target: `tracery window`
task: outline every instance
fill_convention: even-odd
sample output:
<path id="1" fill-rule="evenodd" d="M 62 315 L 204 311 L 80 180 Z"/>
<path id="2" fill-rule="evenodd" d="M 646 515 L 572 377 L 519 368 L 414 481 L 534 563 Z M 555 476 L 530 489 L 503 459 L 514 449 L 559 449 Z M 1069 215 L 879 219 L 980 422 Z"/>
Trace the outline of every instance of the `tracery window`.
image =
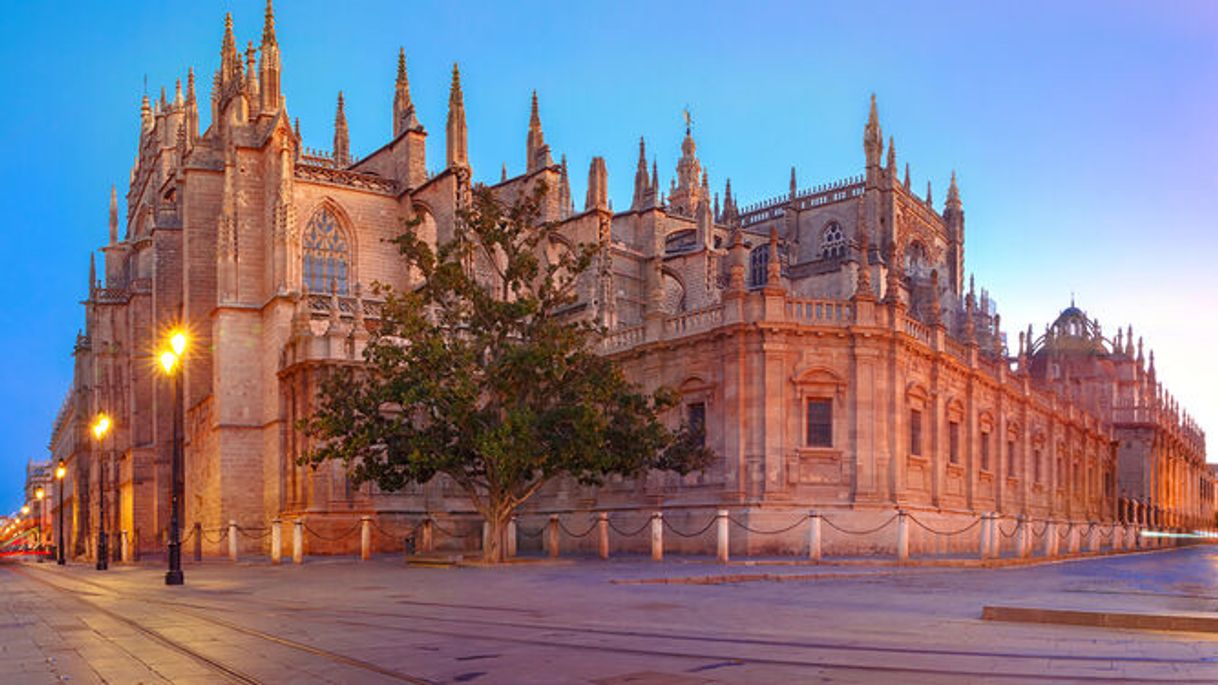
<path id="1" fill-rule="evenodd" d="M 310 220 L 304 235 L 303 250 L 303 273 L 304 283 L 310 292 L 329 292 L 333 283 L 339 295 L 346 295 L 348 291 L 348 283 L 350 252 L 349 244 L 334 214 L 328 208 L 322 208 Z"/>
<path id="2" fill-rule="evenodd" d="M 768 244 L 763 244 L 753 248 L 750 254 L 750 263 L 749 286 L 754 288 L 765 286 L 767 279 L 767 274 L 770 257 Z"/>
<path id="3" fill-rule="evenodd" d="M 832 222 L 822 231 L 821 250 L 821 256 L 825 259 L 844 257 L 846 253 L 846 246 L 844 234 L 840 226 L 837 222 Z"/>

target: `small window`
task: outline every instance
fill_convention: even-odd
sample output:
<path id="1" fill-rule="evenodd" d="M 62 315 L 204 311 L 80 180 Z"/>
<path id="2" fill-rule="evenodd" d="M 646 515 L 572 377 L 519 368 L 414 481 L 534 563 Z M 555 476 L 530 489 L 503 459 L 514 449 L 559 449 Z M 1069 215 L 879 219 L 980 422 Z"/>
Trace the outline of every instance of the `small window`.
<path id="1" fill-rule="evenodd" d="M 1007 445 L 1007 477 L 1018 477 L 1017 463 L 1018 461 L 1016 449 L 1016 444 L 1014 440 L 1008 440 Z"/>
<path id="2" fill-rule="evenodd" d="M 922 454 L 922 412 L 917 409 L 910 409 L 910 455 L 919 456 Z"/>
<path id="3" fill-rule="evenodd" d="M 755 288 L 764 286 L 767 281 L 767 275 L 770 257 L 769 247 L 768 243 L 760 245 L 752 250 L 750 254 L 750 263 L 749 286 Z"/>
<path id="4" fill-rule="evenodd" d="M 846 247 L 844 234 L 840 226 L 837 222 L 832 222 L 822 231 L 821 252 L 822 258 L 826 259 L 841 258 L 845 256 L 846 252 Z"/>
<path id="5" fill-rule="evenodd" d="M 954 421 L 948 424 L 949 460 L 950 464 L 959 464 L 960 460 L 959 449 L 959 423 Z"/>
<path id="6" fill-rule="evenodd" d="M 980 438 L 980 469 L 983 471 L 991 471 L 990 456 L 990 432 L 982 432 Z"/>
<path id="7" fill-rule="evenodd" d="M 691 432 L 697 436 L 699 444 L 705 444 L 706 422 L 705 402 L 695 402 L 687 405 L 687 418 Z"/>
<path id="8" fill-rule="evenodd" d="M 806 444 L 810 447 L 832 447 L 832 401 L 828 399 L 810 399 L 807 403 L 807 427 Z"/>

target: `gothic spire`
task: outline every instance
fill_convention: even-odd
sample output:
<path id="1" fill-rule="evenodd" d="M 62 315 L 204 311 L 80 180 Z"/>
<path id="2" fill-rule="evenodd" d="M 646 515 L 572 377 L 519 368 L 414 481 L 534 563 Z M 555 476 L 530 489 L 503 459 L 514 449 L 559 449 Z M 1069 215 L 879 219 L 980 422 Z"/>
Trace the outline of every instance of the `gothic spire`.
<path id="1" fill-rule="evenodd" d="M 960 209 L 962 205 L 957 184 L 955 171 L 953 169 L 946 198 L 946 207 L 953 209 Z"/>
<path id="2" fill-rule="evenodd" d="M 89 264 L 89 279 L 87 291 L 89 299 L 91 300 L 93 291 L 97 284 L 95 260 L 95 256 L 94 252 L 90 251 Z"/>
<path id="3" fill-rule="evenodd" d="M 795 166 L 792 166 L 790 174 L 789 189 L 790 198 L 794 199 L 797 193 L 797 185 L 796 170 Z"/>
<path id="4" fill-rule="evenodd" d="M 404 48 L 400 48 L 398 59 L 393 110 L 393 134 L 395 138 L 409 130 L 422 130 L 412 103 L 410 95 Z"/>
<path id="5" fill-rule="evenodd" d="M 334 136 L 333 153 L 335 162 L 342 166 L 349 165 L 351 161 L 349 143 L 349 134 L 344 105 L 344 98 L 341 89 L 338 94 L 334 128 Z"/>
<path id="6" fill-rule="evenodd" d="M 927 205 L 933 206 L 933 200 L 932 185 L 930 180 L 928 180 L 927 185 L 926 196 L 925 200 Z"/>
<path id="7" fill-rule="evenodd" d="M 260 86 L 260 110 L 265 113 L 271 113 L 277 111 L 281 105 L 280 82 L 281 70 L 278 45 L 275 33 L 273 8 L 271 0 L 267 0 L 264 16 L 264 22 L 261 45 Z"/>
<path id="8" fill-rule="evenodd" d="M 454 62 L 450 90 L 449 109 L 446 130 L 446 159 L 448 168 L 459 166 L 468 167 L 468 146 L 467 131 L 462 89 L 458 65 Z"/>
<path id="9" fill-rule="evenodd" d="M 597 156 L 591 160 L 589 171 L 585 208 L 587 210 L 607 208 L 608 204 L 607 193 L 607 173 L 604 158 Z"/>
<path id="10" fill-rule="evenodd" d="M 910 167 L 908 161 L 905 165 L 904 184 L 906 190 L 909 190 L 911 186 Z"/>
<path id="11" fill-rule="evenodd" d="M 553 162 L 550 157 L 549 146 L 545 144 L 540 119 L 537 93 L 534 89 L 532 93 L 530 118 L 526 144 L 526 168 L 528 173 L 550 166 Z"/>
<path id="12" fill-rule="evenodd" d="M 887 153 L 887 162 L 886 164 L 887 170 L 891 176 L 895 179 L 896 175 L 896 168 L 895 145 L 894 137 L 890 135 Z"/>
<path id="13" fill-rule="evenodd" d="M 109 207 L 109 219 L 108 223 L 109 229 L 109 241 L 112 245 L 117 242 L 118 222 L 118 207 L 117 202 L 116 187 L 112 184 Z"/>
<path id="14" fill-rule="evenodd" d="M 235 42 L 231 13 L 226 13 L 225 20 L 225 26 L 221 51 L 221 76 L 222 84 L 240 81 L 242 68 L 241 59 Z"/>
<path id="15" fill-rule="evenodd" d="M 637 210 L 643 207 L 648 189 L 649 183 L 647 167 L 645 156 L 645 142 L 642 135 L 639 140 L 639 155 L 634 182 L 634 188 L 631 208 Z"/>
<path id="16" fill-rule="evenodd" d="M 175 94 L 173 102 L 175 109 L 183 106 L 185 101 L 183 95 L 181 83 L 181 78 L 175 80 Z"/>
<path id="17" fill-rule="evenodd" d="M 275 33 L 274 16 L 272 0 L 267 0 L 264 15 L 264 23 L 262 37 L 262 46 L 276 45 L 277 41 Z"/>
<path id="18" fill-rule="evenodd" d="M 863 145 L 865 153 L 867 167 L 879 167 L 883 145 L 881 128 L 879 122 L 875 95 L 874 92 L 871 96 L 868 120 L 865 127 Z"/>

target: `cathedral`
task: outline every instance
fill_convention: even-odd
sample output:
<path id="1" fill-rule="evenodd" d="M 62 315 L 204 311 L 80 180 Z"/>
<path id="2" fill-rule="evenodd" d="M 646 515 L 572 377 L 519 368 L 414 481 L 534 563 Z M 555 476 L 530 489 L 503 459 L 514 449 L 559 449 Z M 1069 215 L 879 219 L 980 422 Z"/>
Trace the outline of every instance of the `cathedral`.
<path id="1" fill-rule="evenodd" d="M 758 203 L 739 203 L 729 181 L 715 194 L 688 124 L 668 187 L 641 139 L 631 201 L 610 207 L 604 159 L 590 159 L 582 205 L 571 196 L 567 160 L 550 152 L 534 93 L 521 174 L 502 173 L 491 191 L 508 203 L 544 182 L 543 219 L 563 226 L 549 254 L 588 242 L 599 246 L 597 262 L 580 280 L 577 313 L 607 331 L 599 344 L 644 388 L 676 387 L 683 403 L 668 419 L 700 426 L 719 459 L 702 473 L 611 479 L 597 489 L 556 480 L 519 512 L 522 530 L 555 513 L 614 512 L 642 517 L 659 508 L 691 526 L 725 508 L 739 521 L 761 525 L 818 510 L 862 524 L 900 509 L 964 523 L 982 512 L 1086 523 L 1126 522 L 1167 531 L 1214 525 L 1215 477 L 1207 466 L 1204 433 L 1157 380 L 1154 356 L 1128 326 L 1110 334 L 1073 303 L 1041 330 L 1006 331 L 991 295 L 976 288 L 964 265 L 965 212 L 954 174 L 941 204 L 911 188 L 908 164 L 901 175 L 892 138 L 885 141 L 874 96 L 863 130 L 861 174 L 801 187 L 792 169 L 788 190 Z M 427 131 L 412 103 L 404 53 L 398 54 L 389 138 L 362 159 L 351 154 L 342 93 L 338 94 L 331 151 L 305 149 L 280 87 L 283 64 L 269 1 L 259 42 L 240 51 L 230 18 L 225 24 L 218 67 L 204 105 L 192 70 L 169 96 L 143 100 L 139 115 L 139 145 L 122 200 L 112 192 L 100 271 L 90 258 L 84 329 L 76 335 L 74 380 L 52 429 L 50 457 L 66 464 L 65 532 L 69 557 L 90 558 L 99 526 L 130 535 L 129 556 L 161 552 L 166 540 L 174 395 L 152 359 L 168 329 L 183 324 L 192 335 L 183 370 L 185 413 L 183 530 L 218 531 L 234 522 L 247 532 L 303 517 L 321 534 L 311 552 L 350 552 L 359 542 L 325 539 L 368 515 L 384 530 L 401 530 L 426 515 L 474 530 L 476 515 L 462 493 L 442 478 L 393 493 L 353 483 L 340 463 L 312 469 L 297 462 L 311 447 L 298 425 L 315 403 L 319 378 L 330 367 L 358 364 L 377 327 L 380 305 L 371 283 L 411 288 L 412 276 L 391 242 L 409 220 L 433 244 L 451 237 L 456 214 L 474 187 L 460 73 L 452 67 L 444 160 L 428 163 Z M 744 554 L 795 549 L 798 540 L 745 532 L 732 542 Z M 103 411 L 115 419 L 112 434 L 96 441 L 87 427 Z M 254 533 L 240 538 L 242 552 L 265 553 L 270 541 Z M 202 554 L 223 554 L 227 545 L 204 536 Z M 480 543 L 474 533 L 448 542 L 470 550 Z M 200 106 L 211 114 L 202 130 Z"/>

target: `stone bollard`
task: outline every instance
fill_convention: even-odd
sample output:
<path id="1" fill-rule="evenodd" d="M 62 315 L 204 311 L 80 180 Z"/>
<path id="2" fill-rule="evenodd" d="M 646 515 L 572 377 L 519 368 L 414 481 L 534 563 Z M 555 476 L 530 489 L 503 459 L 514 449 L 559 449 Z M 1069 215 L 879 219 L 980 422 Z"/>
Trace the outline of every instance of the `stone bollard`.
<path id="1" fill-rule="evenodd" d="M 822 545 L 821 516 L 816 512 L 809 513 L 809 560 L 819 563 L 822 559 Z"/>
<path id="2" fill-rule="evenodd" d="M 1111 537 L 1111 552 L 1118 552 L 1122 550 L 1123 537 L 1121 527 L 1113 521 L 1110 533 Z"/>
<path id="3" fill-rule="evenodd" d="M 1090 532 L 1088 538 L 1087 551 L 1094 553 L 1098 553 L 1102 548 L 1102 534 L 1100 526 L 1097 524 L 1090 524 L 1089 527 Z"/>
<path id="4" fill-rule="evenodd" d="M 1043 553 L 1046 558 L 1053 558 L 1057 556 L 1057 542 L 1058 538 L 1056 521 L 1046 520 L 1045 525 L 1045 538 L 1044 542 Z"/>
<path id="5" fill-rule="evenodd" d="M 280 564 L 282 561 L 283 541 L 282 532 L 282 520 L 276 517 L 272 522 L 271 535 L 271 560 L 272 564 Z"/>
<path id="6" fill-rule="evenodd" d="M 231 562 L 238 562 L 238 528 L 236 520 L 230 520 L 228 527 L 228 553 Z"/>
<path id="7" fill-rule="evenodd" d="M 1067 542 L 1068 541 L 1067 553 L 1071 555 L 1077 554 L 1080 549 L 1080 536 L 1078 526 L 1072 521 L 1067 524 L 1069 525 Z"/>
<path id="8" fill-rule="evenodd" d="M 896 552 L 898 561 L 905 564 L 909 559 L 909 531 L 908 516 L 903 510 L 899 510 L 897 517 L 897 529 Z"/>
<path id="9" fill-rule="evenodd" d="M 125 562 L 130 561 L 130 551 L 129 532 L 126 530 L 121 530 L 121 548 L 120 561 Z"/>
<path id="10" fill-rule="evenodd" d="M 509 520 L 506 527 L 505 555 L 508 559 L 517 556 L 517 517 L 513 514 Z"/>
<path id="11" fill-rule="evenodd" d="M 729 526 L 728 511 L 724 509 L 718 509 L 716 516 L 717 538 L 717 560 L 721 563 L 726 563 L 729 559 Z"/>
<path id="12" fill-rule="evenodd" d="M 360 537 L 360 560 L 365 561 L 370 559 L 371 555 L 372 520 L 370 516 L 361 516 Z"/>
<path id="13" fill-rule="evenodd" d="M 992 517 L 991 524 L 991 558 L 998 559 L 1002 557 L 1002 544 L 1003 538 L 1001 526 L 1002 518 L 1000 514 L 995 513 Z"/>
<path id="14" fill-rule="evenodd" d="M 302 565 L 304 552 L 303 548 L 304 540 L 304 518 L 296 518 L 293 523 L 293 550 L 292 555 L 293 563 Z"/>
<path id="15" fill-rule="evenodd" d="M 420 523 L 420 532 L 419 551 L 424 552 L 432 552 L 434 549 L 433 526 L 433 520 L 429 515 Z"/>
<path id="16" fill-rule="evenodd" d="M 980 531 L 980 559 L 986 560 L 990 558 L 990 552 L 992 547 L 990 539 L 993 534 L 991 527 L 991 514 L 987 512 L 981 514 Z"/>
<path id="17" fill-rule="evenodd" d="M 557 558 L 560 552 L 559 545 L 559 515 L 555 514 L 551 514 L 547 526 L 547 549 L 549 558 Z"/>
<path id="18" fill-rule="evenodd" d="M 1018 554 L 1019 558 L 1028 558 L 1031 548 L 1030 529 L 1029 521 L 1025 516 L 1021 515 L 1018 521 L 1017 538 Z"/>
<path id="19" fill-rule="evenodd" d="M 651 557 L 653 561 L 661 561 L 663 558 L 663 517 L 662 512 L 653 512 L 651 520 Z"/>
<path id="20" fill-rule="evenodd" d="M 1137 537 L 1138 529 L 1136 525 L 1126 524 L 1125 528 L 1126 540 L 1125 548 L 1128 550 L 1136 550 L 1138 546 L 1138 539 Z"/>
<path id="21" fill-rule="evenodd" d="M 598 539 L 598 555 L 600 559 L 605 560 L 609 559 L 609 537 L 608 516 L 608 512 L 599 512 L 597 521 Z"/>
<path id="22" fill-rule="evenodd" d="M 200 521 L 194 524 L 194 546 L 194 559 L 197 563 L 202 561 L 202 551 L 203 535 Z"/>

